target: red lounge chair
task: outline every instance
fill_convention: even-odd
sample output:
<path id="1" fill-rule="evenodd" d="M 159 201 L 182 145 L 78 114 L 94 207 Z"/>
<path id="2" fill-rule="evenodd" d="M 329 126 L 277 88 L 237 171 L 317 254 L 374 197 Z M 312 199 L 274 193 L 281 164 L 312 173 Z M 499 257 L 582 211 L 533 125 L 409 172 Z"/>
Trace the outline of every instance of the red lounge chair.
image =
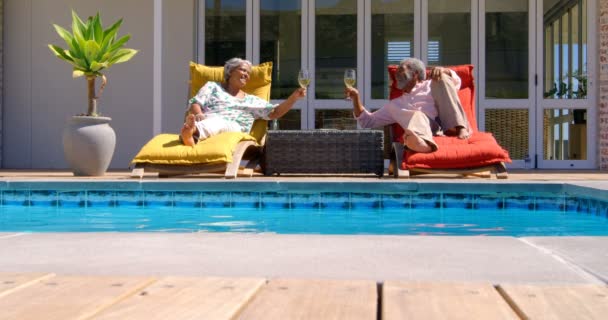
<path id="1" fill-rule="evenodd" d="M 504 179 L 508 177 L 504 163 L 511 163 L 508 152 L 499 145 L 491 133 L 478 131 L 475 110 L 475 91 L 472 64 L 448 67 L 456 72 L 462 81 L 461 87 L 458 94 L 470 125 L 471 138 L 463 140 L 456 137 L 438 136 L 434 138 L 439 147 L 437 151 L 430 153 L 417 153 L 403 148 L 403 130 L 399 124 L 391 125 L 392 135 L 392 147 L 391 166 L 395 177 L 405 177 L 428 173 L 452 173 L 466 175 L 473 175 L 490 172 L 495 173 L 497 178 Z M 397 69 L 397 65 L 392 65 L 387 68 L 391 79 L 390 99 L 398 98 L 402 93 L 396 88 L 395 73 Z"/>

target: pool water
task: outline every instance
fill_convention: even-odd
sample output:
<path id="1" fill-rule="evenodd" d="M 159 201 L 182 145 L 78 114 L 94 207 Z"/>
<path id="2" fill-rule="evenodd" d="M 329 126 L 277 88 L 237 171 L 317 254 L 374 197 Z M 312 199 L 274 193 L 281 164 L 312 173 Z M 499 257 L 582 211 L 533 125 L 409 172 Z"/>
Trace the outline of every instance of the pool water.
<path id="1" fill-rule="evenodd" d="M 312 204 L 307 209 L 281 205 L 230 205 L 206 206 L 151 205 L 149 201 L 147 206 L 138 205 L 128 206 L 87 205 L 63 206 L 57 204 L 27 205 L 5 204 L 0 207 L 0 232 L 237 232 L 299 234 L 367 234 L 390 235 L 464 235 L 517 236 L 608 236 L 608 219 L 605 213 L 598 214 L 597 210 L 591 213 L 582 206 L 560 206 L 550 209 L 540 209 L 536 206 L 518 205 L 517 199 L 512 204 L 487 207 L 481 206 L 448 207 L 424 206 L 380 206 L 372 204 L 367 206 L 337 206 Z"/>

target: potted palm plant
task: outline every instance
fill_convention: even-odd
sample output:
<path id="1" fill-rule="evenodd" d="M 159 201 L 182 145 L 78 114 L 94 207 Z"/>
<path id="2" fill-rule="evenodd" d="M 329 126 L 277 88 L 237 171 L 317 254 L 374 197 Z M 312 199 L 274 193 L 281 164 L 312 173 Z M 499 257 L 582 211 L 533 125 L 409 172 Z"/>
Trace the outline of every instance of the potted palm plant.
<path id="1" fill-rule="evenodd" d="M 65 156 L 75 175 L 104 175 L 111 161 L 114 151 L 116 139 L 114 131 L 109 124 L 112 118 L 100 116 L 97 107 L 97 102 L 107 83 L 107 79 L 101 72 L 115 64 L 129 61 L 138 51 L 123 47 L 130 38 L 130 34 L 118 38 L 117 34 L 122 22 L 121 18 L 108 28 L 104 30 L 99 13 L 83 21 L 72 9 L 72 28 L 71 32 L 55 24 L 53 25 L 56 31 L 67 45 L 67 50 L 55 45 L 49 44 L 49 48 L 58 58 L 67 62 L 73 66 L 73 78 L 83 77 L 87 80 L 88 96 L 88 108 L 86 113 L 71 117 L 63 134 L 63 143 Z M 96 79 L 101 77 L 101 85 L 96 95 Z"/>

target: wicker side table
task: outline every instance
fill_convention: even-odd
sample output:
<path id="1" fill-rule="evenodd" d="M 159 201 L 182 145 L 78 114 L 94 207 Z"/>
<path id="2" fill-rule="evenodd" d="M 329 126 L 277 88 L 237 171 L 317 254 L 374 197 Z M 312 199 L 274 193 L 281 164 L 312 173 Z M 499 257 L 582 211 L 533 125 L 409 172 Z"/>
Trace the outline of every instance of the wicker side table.
<path id="1" fill-rule="evenodd" d="M 286 173 L 373 173 L 381 177 L 384 171 L 383 146 L 383 132 L 376 130 L 271 130 L 267 133 L 264 156 L 264 171 L 266 175 Z"/>

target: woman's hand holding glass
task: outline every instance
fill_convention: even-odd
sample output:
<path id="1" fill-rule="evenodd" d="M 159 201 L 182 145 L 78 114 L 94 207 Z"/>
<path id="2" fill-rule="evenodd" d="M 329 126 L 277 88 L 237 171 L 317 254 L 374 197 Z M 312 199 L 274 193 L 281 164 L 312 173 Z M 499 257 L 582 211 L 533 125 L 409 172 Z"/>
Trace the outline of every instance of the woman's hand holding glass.
<path id="1" fill-rule="evenodd" d="M 298 82 L 301 88 L 307 88 L 309 85 L 311 80 L 310 77 L 309 73 L 307 69 L 300 69 L 299 73 L 298 74 Z"/>
<path id="2" fill-rule="evenodd" d="M 307 87 L 310 85 L 311 79 L 309 71 L 307 69 L 301 68 L 298 74 L 298 83 L 301 89 L 297 89 L 293 94 L 297 94 L 297 98 L 302 98 L 306 96 Z"/>

